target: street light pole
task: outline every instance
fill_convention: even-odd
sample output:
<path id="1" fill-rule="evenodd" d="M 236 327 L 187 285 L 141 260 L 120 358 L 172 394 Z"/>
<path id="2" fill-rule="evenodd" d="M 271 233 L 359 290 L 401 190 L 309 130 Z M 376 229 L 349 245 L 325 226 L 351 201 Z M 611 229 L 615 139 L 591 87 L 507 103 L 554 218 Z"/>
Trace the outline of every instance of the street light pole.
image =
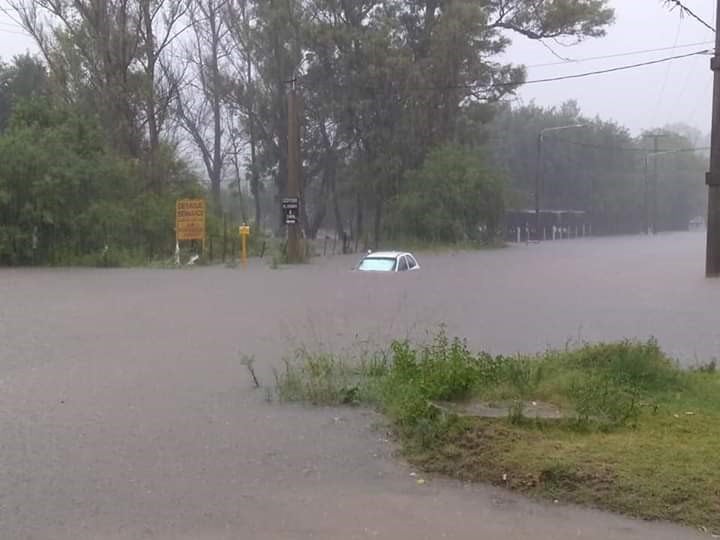
<path id="1" fill-rule="evenodd" d="M 653 199 L 651 213 L 650 194 L 650 187 L 649 158 L 654 158 L 665 155 L 676 154 L 695 151 L 693 149 L 677 149 L 671 150 L 647 153 L 645 155 L 645 165 L 644 169 L 645 181 L 644 197 L 645 215 L 645 230 L 648 235 L 657 233 L 658 194 L 658 185 L 657 162 L 655 159 L 654 164 L 653 187 L 652 193 Z"/>
<path id="2" fill-rule="evenodd" d="M 549 132 L 558 131 L 574 128 L 582 128 L 587 127 L 587 124 L 573 124 L 561 126 L 544 128 L 540 130 L 537 137 L 536 160 L 535 194 L 534 193 L 535 205 L 535 230 L 536 240 L 540 242 L 541 236 L 540 229 L 541 219 L 540 215 L 541 211 L 541 189 L 543 181 L 543 147 L 544 135 Z"/>

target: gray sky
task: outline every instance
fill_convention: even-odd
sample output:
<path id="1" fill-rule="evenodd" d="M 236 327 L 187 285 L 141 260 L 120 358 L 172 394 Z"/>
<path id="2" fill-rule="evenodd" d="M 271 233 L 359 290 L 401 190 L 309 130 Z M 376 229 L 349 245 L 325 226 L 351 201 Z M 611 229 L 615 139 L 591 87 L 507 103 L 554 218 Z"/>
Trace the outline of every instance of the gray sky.
<path id="1" fill-rule="evenodd" d="M 709 68 L 710 56 L 697 56 L 667 63 L 621 72 L 579 79 L 525 86 L 518 92 L 521 102 L 527 103 L 533 100 L 543 106 L 555 105 L 569 99 L 576 99 L 585 114 L 615 121 L 629 128 L 636 134 L 643 129 L 657 127 L 670 123 L 683 122 L 710 133 L 712 74 Z M 552 63 L 561 65 L 529 67 L 528 80 L 552 77 L 599 70 L 693 52 L 713 47 L 714 33 L 689 17 L 681 18 L 678 11 L 669 11 L 660 0 L 610 0 L 616 12 L 616 21 L 604 38 L 589 40 L 573 47 L 565 47 L 549 40 L 548 44 L 560 55 L 567 58 L 580 59 L 651 49 L 669 48 L 663 51 L 591 61 L 565 64 L 540 43 L 517 36 L 506 58 L 514 62 L 529 65 Z M 714 0 L 684 0 L 684 4 L 714 27 Z M 683 45 L 709 42 L 689 47 Z"/>
<path id="2" fill-rule="evenodd" d="M 683 122 L 696 127 L 707 133 L 710 129 L 712 75 L 709 69 L 709 56 L 698 56 L 629 71 L 579 79 L 525 86 L 520 90 L 518 101 L 526 103 L 532 100 L 543 106 L 557 105 L 568 99 L 576 99 L 585 114 L 615 121 L 628 127 L 636 134 L 643 129 L 661 126 L 668 123 Z M 508 60 L 532 66 L 539 64 L 556 64 L 528 68 L 528 80 L 566 75 L 609 68 L 692 52 L 713 46 L 714 34 L 689 17 L 680 18 L 678 11 L 671 12 L 662 6 L 661 0 L 611 0 L 617 19 L 605 38 L 590 40 L 568 48 L 550 40 L 546 43 L 564 58 L 580 59 L 651 49 L 668 48 L 663 51 L 590 61 L 563 63 L 542 44 L 514 35 L 514 43 L 507 55 Z M 35 50 L 33 42 L 4 15 L 0 14 L 0 57 L 7 59 L 26 50 Z M 685 4 L 714 26 L 714 0 L 685 0 Z M 0 6 L 6 7 L 6 0 L 0 0 Z M 703 45 L 685 46 L 702 42 L 708 42 Z"/>

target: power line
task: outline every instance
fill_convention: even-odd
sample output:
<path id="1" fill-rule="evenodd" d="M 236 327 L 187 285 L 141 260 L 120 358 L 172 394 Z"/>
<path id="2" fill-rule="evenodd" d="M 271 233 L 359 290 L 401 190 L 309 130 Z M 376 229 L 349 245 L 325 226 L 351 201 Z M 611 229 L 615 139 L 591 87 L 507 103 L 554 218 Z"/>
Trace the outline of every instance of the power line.
<path id="1" fill-rule="evenodd" d="M 665 3 L 671 5 L 671 9 L 678 8 L 682 14 L 687 14 L 689 15 L 701 24 L 714 33 L 716 32 L 715 28 L 708 23 L 681 2 L 681 0 L 665 0 Z"/>
<path id="2" fill-rule="evenodd" d="M 608 59 L 632 56 L 657 52 L 662 52 L 671 50 L 682 49 L 712 44 L 712 41 L 701 41 L 703 42 L 698 42 L 658 48 L 638 50 L 599 56 L 589 57 L 577 59 L 570 58 L 559 62 L 551 62 L 538 64 L 528 65 L 525 67 L 532 69 L 532 68 L 547 67 L 587 62 L 591 61 Z"/>
<path id="3" fill-rule="evenodd" d="M 496 88 L 503 88 L 576 79 L 634 69 L 692 57 L 712 53 L 712 48 L 686 54 L 667 57 L 649 61 L 593 71 L 554 77 L 550 77 L 517 82 L 500 82 L 485 84 L 476 83 L 472 84 L 428 86 L 406 86 L 401 89 L 405 91 L 424 91 L 469 90 L 484 90 Z M 380 88 L 367 86 L 358 86 L 357 88 L 368 90 L 380 90 Z M 338 85 L 335 89 L 350 88 L 350 86 Z"/>
<path id="4" fill-rule="evenodd" d="M 605 69 L 569 75 L 537 79 L 526 81 L 520 84 L 535 84 L 581 78 L 633 69 L 659 64 L 679 59 L 687 58 L 700 55 L 704 55 L 713 52 L 711 48 L 686 54 L 667 57 L 650 61 Z M 517 85 L 519 83 L 493 83 L 487 87 L 504 87 Z M 470 89 L 479 87 L 479 85 L 464 85 L 453 88 L 468 88 Z"/>
<path id="5" fill-rule="evenodd" d="M 668 80 L 673 63 L 669 62 L 666 67 L 662 85 L 658 97 L 655 107 L 653 111 L 653 116 L 656 114 L 661 105 L 664 98 Z M 683 19 L 679 17 L 677 29 L 674 42 L 674 48 L 676 47 L 679 40 L 680 35 L 682 27 L 682 23 Z"/>
<path id="6" fill-rule="evenodd" d="M 545 142 L 552 144 L 561 143 L 569 145 L 595 149 L 599 149 L 621 151 L 643 153 L 648 150 L 635 147 L 625 147 L 610 145 L 604 145 L 580 142 L 561 138 L 553 138 Z"/>
<path id="7" fill-rule="evenodd" d="M 546 143 L 554 144 L 555 143 L 561 143 L 573 146 L 577 146 L 596 149 L 614 150 L 619 151 L 643 153 L 649 152 L 649 149 L 636 147 L 624 147 L 612 145 L 605 145 L 588 143 L 562 138 L 553 138 L 547 140 Z M 681 153 L 705 151 L 710 150 L 710 147 L 694 147 L 690 148 L 685 148 L 667 151 L 669 153 Z"/>
<path id="8" fill-rule="evenodd" d="M 552 54 L 552 55 L 561 60 L 563 61 L 559 63 L 564 63 L 571 62 L 574 61 L 570 58 L 565 57 L 556 52 L 554 49 L 543 40 L 542 39 L 538 41 Z"/>
<path id="9" fill-rule="evenodd" d="M 24 32 L 12 30 L 4 28 L 0 28 L 0 33 L 3 33 L 17 35 L 28 37 L 30 35 Z"/>

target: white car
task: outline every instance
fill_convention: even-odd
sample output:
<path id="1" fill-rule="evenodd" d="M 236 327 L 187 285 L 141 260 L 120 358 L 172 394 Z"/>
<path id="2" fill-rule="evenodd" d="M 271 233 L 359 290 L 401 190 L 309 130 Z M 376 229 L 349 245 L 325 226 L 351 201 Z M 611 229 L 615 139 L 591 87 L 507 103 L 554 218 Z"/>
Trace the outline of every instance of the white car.
<path id="1" fill-rule="evenodd" d="M 386 251 L 384 252 L 369 252 L 361 261 L 357 268 L 358 271 L 379 272 L 395 272 L 414 271 L 420 269 L 420 265 L 412 254 L 407 252 Z"/>

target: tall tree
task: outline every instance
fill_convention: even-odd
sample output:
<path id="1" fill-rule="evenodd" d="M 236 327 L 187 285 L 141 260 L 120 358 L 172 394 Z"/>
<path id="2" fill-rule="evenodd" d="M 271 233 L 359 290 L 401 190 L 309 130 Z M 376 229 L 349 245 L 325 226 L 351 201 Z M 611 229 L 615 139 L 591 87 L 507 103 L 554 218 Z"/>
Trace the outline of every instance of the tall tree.
<path id="1" fill-rule="evenodd" d="M 185 76 L 176 105 L 176 110 L 182 126 L 187 131 L 199 153 L 210 182 L 214 211 L 219 214 L 222 210 L 221 197 L 221 188 L 225 163 L 231 147 L 226 122 L 228 112 L 224 106 L 228 89 L 226 85 L 224 72 L 228 65 L 223 44 L 229 34 L 226 22 L 226 13 L 227 0 L 195 0 L 189 14 L 191 37 L 185 51 L 184 60 L 189 69 L 184 72 Z"/>
<path id="2" fill-rule="evenodd" d="M 162 130 L 167 119 L 168 107 L 173 90 L 162 77 L 164 71 L 158 68 L 168 48 L 181 31 L 177 25 L 185 9 L 185 3 L 172 0 L 75 0 L 70 3 L 58 0 L 11 0 L 10 4 L 18 14 L 20 22 L 35 40 L 50 70 L 50 74 L 66 102 L 80 104 L 89 112 L 101 118 L 105 138 L 111 146 L 132 157 L 144 159 L 149 163 L 148 186 L 157 192 L 162 190 L 163 180 L 157 166 Z"/>

